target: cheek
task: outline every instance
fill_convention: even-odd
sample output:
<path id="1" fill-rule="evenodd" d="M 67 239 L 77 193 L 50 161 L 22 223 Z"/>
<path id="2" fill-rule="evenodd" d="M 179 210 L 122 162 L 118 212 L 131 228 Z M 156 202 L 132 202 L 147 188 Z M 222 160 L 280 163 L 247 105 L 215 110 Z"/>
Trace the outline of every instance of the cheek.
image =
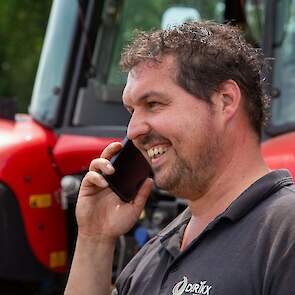
<path id="1" fill-rule="evenodd" d="M 178 134 L 180 134 L 180 144 L 185 152 L 191 155 L 200 152 L 200 149 L 204 149 L 210 143 L 211 137 L 215 134 L 215 130 L 213 125 L 211 121 L 207 118 L 203 120 L 199 120 L 195 118 L 191 118 L 191 120 L 185 121 L 180 127 L 179 125 L 179 130 Z"/>
<path id="2" fill-rule="evenodd" d="M 176 153 L 180 156 L 185 158 L 190 156 L 194 150 L 198 147 L 199 142 L 200 132 L 199 128 L 190 121 L 186 121 L 182 120 L 181 122 L 176 123 L 176 122 L 172 120 L 171 122 L 170 129 L 170 136 L 172 143 L 175 148 Z"/>
<path id="3" fill-rule="evenodd" d="M 180 125 L 177 118 L 174 118 L 176 117 L 171 115 L 167 114 L 163 114 L 155 115 L 149 120 L 150 124 L 150 125 L 154 131 L 155 132 L 164 137 L 169 137 L 173 135 L 178 128 L 179 130 L 179 125 Z"/>
<path id="4" fill-rule="evenodd" d="M 157 133 L 163 137 L 167 138 L 173 144 L 178 145 L 183 148 L 188 144 L 190 145 L 192 141 L 195 141 L 201 134 L 206 129 L 202 123 L 202 120 L 195 115 L 196 114 L 194 110 L 184 110 L 180 109 L 176 112 L 172 112 L 162 113 L 158 115 L 151 116 L 149 121 L 151 126 L 155 133 Z"/>

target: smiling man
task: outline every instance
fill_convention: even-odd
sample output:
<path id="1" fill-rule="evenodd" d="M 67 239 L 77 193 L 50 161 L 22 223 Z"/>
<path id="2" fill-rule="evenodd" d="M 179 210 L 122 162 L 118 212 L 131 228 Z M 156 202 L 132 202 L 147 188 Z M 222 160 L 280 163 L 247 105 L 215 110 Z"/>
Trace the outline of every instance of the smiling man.
<path id="1" fill-rule="evenodd" d="M 176 75 L 177 71 L 174 56 L 168 55 L 162 57 L 161 62 L 150 61 L 144 62 L 131 69 L 123 96 L 123 103 L 132 115 L 128 128 L 128 136 L 141 151 L 149 157 L 154 173 L 156 182 L 158 186 L 176 195 L 190 194 L 193 199 L 197 194 L 201 194 L 206 190 L 206 186 L 210 186 L 209 180 L 212 176 L 214 167 L 218 162 L 217 158 L 222 158 L 221 139 L 215 130 L 219 123 L 212 114 L 214 108 L 205 101 L 197 98 L 186 91 L 176 83 Z M 188 187 L 188 191 L 184 193 L 183 189 Z"/>
<path id="2" fill-rule="evenodd" d="M 113 193 L 100 172 L 111 174 L 115 171 L 108 160 L 121 149 L 120 143 L 113 143 L 106 148 L 99 159 L 93 160 L 81 186 L 76 212 L 79 229 L 75 254 L 65 294 L 109 294 L 114 250 L 117 238 L 131 229 L 136 222 L 150 193 L 153 181 L 161 188 L 186 200 L 189 207 L 159 234 L 146 244 L 127 266 L 118 279 L 113 294 L 127 295 L 160 294 L 201 294 L 222 295 L 226 294 L 265 295 L 295 294 L 294 280 L 295 258 L 295 189 L 289 171 L 269 171 L 260 154 L 260 134 L 268 103 L 268 99 L 263 90 L 262 81 L 263 58 L 260 51 L 247 44 L 238 30 L 229 26 L 206 22 L 193 22 L 171 29 L 139 34 L 130 46 L 123 52 L 121 63 L 123 69 L 129 72 L 128 79 L 123 95 L 123 103 L 131 115 L 127 136 L 149 161 L 154 172 L 154 180 L 147 179 L 133 202 L 125 204 Z"/>

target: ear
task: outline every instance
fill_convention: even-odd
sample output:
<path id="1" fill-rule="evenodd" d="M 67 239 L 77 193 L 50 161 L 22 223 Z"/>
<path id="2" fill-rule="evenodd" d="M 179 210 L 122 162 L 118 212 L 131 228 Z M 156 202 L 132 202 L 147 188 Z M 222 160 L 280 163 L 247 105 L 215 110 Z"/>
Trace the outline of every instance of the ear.
<path id="1" fill-rule="evenodd" d="M 238 111 L 241 101 L 241 92 L 240 88 L 237 83 L 233 80 L 226 80 L 221 83 L 220 84 L 217 90 L 217 94 L 212 97 L 212 101 L 215 106 L 226 121 L 230 120 Z"/>

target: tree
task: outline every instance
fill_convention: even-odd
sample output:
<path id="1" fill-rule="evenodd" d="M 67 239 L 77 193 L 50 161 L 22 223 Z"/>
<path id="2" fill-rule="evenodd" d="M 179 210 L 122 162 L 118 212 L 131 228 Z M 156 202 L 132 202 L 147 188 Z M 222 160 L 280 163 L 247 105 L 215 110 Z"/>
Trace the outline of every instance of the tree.
<path id="1" fill-rule="evenodd" d="M 17 107 L 18 111 L 22 112 L 26 111 L 30 100 L 35 76 L 47 23 L 52 0 L 24 0 L 20 1 L 16 0 L 0 0 L 0 97 L 15 97 L 17 100 Z"/>

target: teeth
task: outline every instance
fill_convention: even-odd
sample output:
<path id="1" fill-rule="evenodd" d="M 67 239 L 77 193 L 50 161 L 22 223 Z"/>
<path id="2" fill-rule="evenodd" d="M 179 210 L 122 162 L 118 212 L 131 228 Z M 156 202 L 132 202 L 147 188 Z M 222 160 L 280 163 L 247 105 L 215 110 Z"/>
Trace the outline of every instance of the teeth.
<path id="1" fill-rule="evenodd" d="M 163 147 L 159 146 L 161 147 L 155 147 L 147 150 L 148 156 L 151 158 L 153 158 L 158 155 L 164 154 L 167 150 L 168 149 Z"/>
<path id="2" fill-rule="evenodd" d="M 151 159 L 154 155 L 154 151 L 151 149 L 150 149 L 146 152 L 148 152 L 148 155 Z"/>

